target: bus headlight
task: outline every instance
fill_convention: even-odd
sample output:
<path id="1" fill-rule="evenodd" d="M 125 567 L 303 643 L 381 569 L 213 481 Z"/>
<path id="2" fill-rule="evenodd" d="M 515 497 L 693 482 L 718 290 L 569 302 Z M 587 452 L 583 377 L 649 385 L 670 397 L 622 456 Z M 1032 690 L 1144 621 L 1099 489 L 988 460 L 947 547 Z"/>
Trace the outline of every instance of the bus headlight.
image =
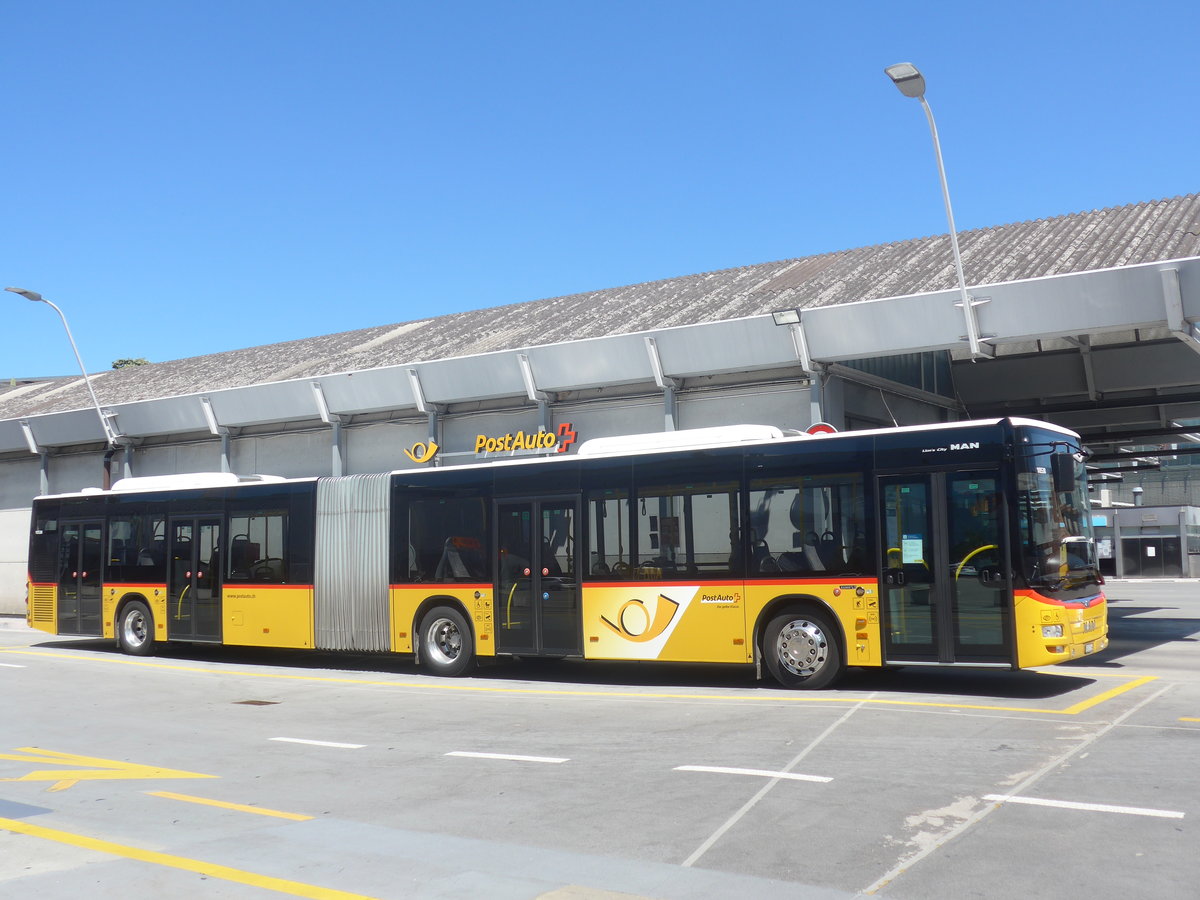
<path id="1" fill-rule="evenodd" d="M 1059 624 L 1057 625 L 1046 625 L 1042 626 L 1042 632 L 1043 638 L 1059 638 L 1063 637 L 1064 633 L 1063 625 Z"/>

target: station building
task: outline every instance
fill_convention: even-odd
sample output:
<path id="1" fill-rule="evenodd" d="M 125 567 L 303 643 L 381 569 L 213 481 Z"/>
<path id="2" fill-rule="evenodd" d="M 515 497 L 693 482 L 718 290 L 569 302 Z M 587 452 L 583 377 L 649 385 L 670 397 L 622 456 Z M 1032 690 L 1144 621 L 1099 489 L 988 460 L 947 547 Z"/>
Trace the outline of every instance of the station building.
<path id="1" fill-rule="evenodd" d="M 946 235 L 749 266 L 99 373 L 91 379 L 116 441 L 110 443 L 81 378 L 9 379 L 0 386 L 0 613 L 23 613 L 28 517 L 33 496 L 99 487 L 105 478 L 209 472 L 303 476 L 381 472 L 418 466 L 460 464 L 511 455 L 554 453 L 589 438 L 748 423 L 803 430 L 822 423 L 844 430 L 1016 415 L 1043 419 L 1079 431 L 1093 450 L 1098 505 L 1195 506 L 1200 423 L 1200 195 L 1193 195 L 963 232 L 958 237 L 969 290 L 964 304 Z"/>

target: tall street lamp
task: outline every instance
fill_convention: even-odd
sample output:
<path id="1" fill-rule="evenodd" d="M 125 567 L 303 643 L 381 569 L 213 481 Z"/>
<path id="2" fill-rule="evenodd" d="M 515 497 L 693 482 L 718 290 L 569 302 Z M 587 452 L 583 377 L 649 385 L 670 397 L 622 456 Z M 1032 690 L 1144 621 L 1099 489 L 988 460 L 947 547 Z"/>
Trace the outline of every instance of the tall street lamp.
<path id="1" fill-rule="evenodd" d="M 44 303 L 52 308 L 59 315 L 80 368 L 86 386 L 100 421 L 108 450 L 105 456 L 105 490 L 111 486 L 111 458 L 119 446 L 118 437 L 107 417 L 102 410 L 70 329 L 65 315 L 58 306 L 37 292 L 14 287 L 6 287 L 5 290 L 19 295 L 31 301 Z"/>
<path id="2" fill-rule="evenodd" d="M 885 72 L 904 96 L 918 99 L 922 105 L 930 127 L 947 217 L 953 257 L 967 330 L 967 339 L 972 358 L 991 356 L 990 348 L 985 349 L 981 343 L 977 319 L 975 313 L 974 304 L 967 291 L 940 144 L 933 113 L 924 95 L 926 86 L 924 77 L 912 63 L 903 62 L 885 68 Z"/>

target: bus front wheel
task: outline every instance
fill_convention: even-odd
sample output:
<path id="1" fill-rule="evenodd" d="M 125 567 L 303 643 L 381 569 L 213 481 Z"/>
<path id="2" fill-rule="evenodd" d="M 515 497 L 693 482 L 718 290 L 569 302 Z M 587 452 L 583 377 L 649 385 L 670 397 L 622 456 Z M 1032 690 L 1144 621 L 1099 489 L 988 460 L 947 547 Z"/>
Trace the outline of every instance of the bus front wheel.
<path id="1" fill-rule="evenodd" d="M 826 616 L 820 613 L 807 611 L 792 611 L 774 617 L 768 624 L 764 634 L 763 651 L 767 667 L 773 677 L 786 688 L 820 689 L 831 685 L 839 676 L 843 668 L 843 659 L 836 628 Z"/>
<path id="2" fill-rule="evenodd" d="M 419 634 L 420 664 L 428 673 L 443 676 L 459 676 L 469 670 L 474 662 L 473 637 L 466 620 L 460 612 L 450 607 L 434 607 L 422 619 Z"/>
<path id="3" fill-rule="evenodd" d="M 147 605 L 140 601 L 132 601 L 122 608 L 117 627 L 118 647 L 128 655 L 145 656 L 151 654 L 155 642 L 153 617 Z"/>

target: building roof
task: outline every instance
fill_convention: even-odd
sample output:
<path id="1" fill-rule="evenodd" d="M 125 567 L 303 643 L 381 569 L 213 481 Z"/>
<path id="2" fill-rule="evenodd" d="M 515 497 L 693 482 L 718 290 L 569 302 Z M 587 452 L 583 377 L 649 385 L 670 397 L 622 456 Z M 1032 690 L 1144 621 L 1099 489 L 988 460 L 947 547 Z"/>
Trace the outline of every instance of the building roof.
<path id="1" fill-rule="evenodd" d="M 948 235 L 941 235 L 534 301 L 105 372 L 93 378 L 104 404 L 120 404 L 294 379 L 377 368 L 760 315 L 784 308 L 814 308 L 955 288 L 956 282 Z M 968 284 L 987 284 L 1113 268 L 1200 255 L 1200 193 L 1185 196 L 962 232 L 959 239 Z M 0 420 L 89 407 L 81 378 L 0 386 Z"/>

